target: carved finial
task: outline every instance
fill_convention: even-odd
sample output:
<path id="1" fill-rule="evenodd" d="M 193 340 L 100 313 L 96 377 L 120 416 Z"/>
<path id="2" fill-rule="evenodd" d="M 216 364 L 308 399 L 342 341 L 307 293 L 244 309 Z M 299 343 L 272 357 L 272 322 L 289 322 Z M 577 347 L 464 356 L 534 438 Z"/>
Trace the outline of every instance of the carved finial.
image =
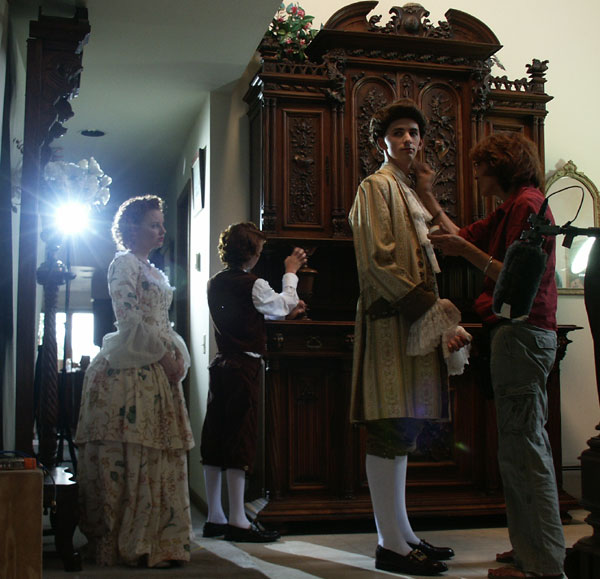
<path id="1" fill-rule="evenodd" d="M 527 65 L 526 69 L 531 79 L 529 83 L 532 93 L 544 93 L 544 85 L 546 81 L 545 77 L 545 73 L 548 69 L 547 63 L 550 61 L 544 60 L 533 59 L 532 63 Z"/>
<path id="2" fill-rule="evenodd" d="M 422 20 L 428 17 L 430 13 L 424 7 L 417 3 L 408 3 L 401 7 L 392 7 L 389 13 L 394 15 L 390 23 L 393 26 L 396 33 L 400 33 L 404 31 L 409 34 L 415 35 L 421 33 L 424 28 Z"/>
<path id="3" fill-rule="evenodd" d="M 427 17 L 431 13 L 421 5 L 417 3 L 408 3 L 401 7 L 397 6 L 392 7 L 389 12 L 392 16 L 390 21 L 384 27 L 378 26 L 382 16 L 372 16 L 369 20 L 369 31 L 387 34 L 392 34 L 406 36 L 414 36 L 440 38 L 450 38 L 453 34 L 450 25 L 446 22 L 440 22 L 438 27 L 433 26 Z"/>

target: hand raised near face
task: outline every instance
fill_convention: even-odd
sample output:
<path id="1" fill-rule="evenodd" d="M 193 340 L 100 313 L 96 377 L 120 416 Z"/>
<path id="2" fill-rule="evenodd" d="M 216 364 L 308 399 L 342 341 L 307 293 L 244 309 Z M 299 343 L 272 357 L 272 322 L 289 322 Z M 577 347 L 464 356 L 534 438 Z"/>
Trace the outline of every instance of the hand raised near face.
<path id="1" fill-rule="evenodd" d="M 299 247 L 295 247 L 293 251 L 284 261 L 285 269 L 286 273 L 297 273 L 298 269 L 307 263 L 307 258 L 305 250 Z"/>
<path id="2" fill-rule="evenodd" d="M 433 184 L 435 177 L 435 171 L 431 168 L 429 164 L 414 160 L 413 165 L 416 181 L 415 193 L 420 196 L 425 193 L 432 192 Z"/>

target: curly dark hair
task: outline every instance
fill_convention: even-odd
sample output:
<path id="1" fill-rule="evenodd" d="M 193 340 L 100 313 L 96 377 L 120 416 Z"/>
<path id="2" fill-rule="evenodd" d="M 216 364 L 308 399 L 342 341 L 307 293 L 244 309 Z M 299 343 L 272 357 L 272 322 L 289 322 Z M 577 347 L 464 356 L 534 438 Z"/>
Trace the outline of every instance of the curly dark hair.
<path id="1" fill-rule="evenodd" d="M 250 260 L 257 252 L 259 248 L 259 242 L 268 238 L 253 222 L 241 222 L 229 226 L 221 233 L 218 247 L 219 257 L 224 264 L 231 267 L 238 267 L 242 266 Z"/>
<path id="2" fill-rule="evenodd" d="M 532 185 L 538 188 L 544 188 L 544 177 L 538 151 L 535 143 L 520 133 L 514 132 L 500 132 L 487 136 L 473 147 L 470 153 L 473 162 L 487 164 L 489 168 L 488 174 L 497 178 L 500 186 L 506 193 L 527 185 Z"/>
<path id="3" fill-rule="evenodd" d="M 120 250 L 131 249 L 134 240 L 133 235 L 133 229 L 141 223 L 145 215 L 149 211 L 155 210 L 164 211 L 164 201 L 159 197 L 155 195 L 146 195 L 131 198 L 121 204 L 114 218 L 111 230 L 113 239 Z"/>
<path id="4" fill-rule="evenodd" d="M 423 113 L 412 99 L 407 98 L 403 98 L 395 101 L 376 112 L 370 120 L 369 129 L 369 135 L 372 143 L 379 149 L 377 140 L 384 137 L 389 125 L 395 121 L 402 118 L 409 118 L 416 122 L 419 127 L 421 139 L 425 134 L 427 126 L 427 121 Z"/>

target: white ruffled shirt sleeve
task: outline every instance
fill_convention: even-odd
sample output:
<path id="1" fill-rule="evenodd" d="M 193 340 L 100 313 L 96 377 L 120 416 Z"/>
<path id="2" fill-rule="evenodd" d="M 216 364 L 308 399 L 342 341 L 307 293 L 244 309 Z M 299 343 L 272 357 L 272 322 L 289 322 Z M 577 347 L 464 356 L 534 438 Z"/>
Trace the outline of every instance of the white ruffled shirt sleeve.
<path id="1" fill-rule="evenodd" d="M 298 277 L 293 273 L 284 273 L 282 280 L 282 292 L 278 293 L 271 287 L 267 281 L 261 278 L 257 279 L 254 284 L 252 290 L 252 298 L 253 304 L 257 310 L 265 316 L 265 319 L 283 319 L 295 308 L 299 301 L 296 289 L 298 282 Z"/>
<path id="2" fill-rule="evenodd" d="M 472 337 L 459 325 L 460 319 L 460 312 L 448 299 L 438 299 L 436 303 L 411 325 L 408 336 L 407 351 L 408 356 L 422 356 L 428 354 L 441 344 L 449 375 L 455 375 L 462 374 L 469 359 L 470 349 L 470 343 L 455 352 L 450 352 L 447 346 L 448 340 L 458 333 L 460 335 L 470 341 Z"/>
<path id="3" fill-rule="evenodd" d="M 143 273 L 136 257 L 130 254 L 124 254 L 115 258 L 109 268 L 108 277 L 109 289 L 116 318 L 117 332 L 108 334 L 104 337 L 101 353 L 108 361 L 112 368 L 120 369 L 139 367 L 156 362 L 161 359 L 168 349 L 156 330 L 144 320 L 137 293 L 138 280 Z"/>

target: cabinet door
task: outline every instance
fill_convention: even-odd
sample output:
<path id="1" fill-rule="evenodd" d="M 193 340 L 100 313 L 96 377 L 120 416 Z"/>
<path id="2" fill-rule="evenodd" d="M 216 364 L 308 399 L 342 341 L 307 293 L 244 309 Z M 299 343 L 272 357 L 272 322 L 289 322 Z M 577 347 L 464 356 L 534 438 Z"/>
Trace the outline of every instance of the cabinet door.
<path id="1" fill-rule="evenodd" d="M 326 357 L 283 357 L 269 362 L 266 377 L 266 453 L 267 457 L 266 484 L 273 498 L 300 496 L 307 493 L 339 498 L 351 492 L 354 482 L 346 480 L 348 474 L 355 472 L 354 468 L 344 463 L 348 459 L 354 461 L 359 449 L 354 447 L 348 452 L 349 446 L 359 444 L 349 425 L 349 384 L 351 365 L 348 360 Z"/>
<path id="2" fill-rule="evenodd" d="M 370 119 L 375 112 L 399 98 L 411 98 L 421 107 L 428 121 L 421 158 L 435 170 L 433 188 L 434 194 L 448 215 L 460 224 L 471 221 L 472 201 L 465 192 L 470 189 L 471 177 L 468 151 L 471 145 L 470 134 L 471 121 L 469 92 L 470 87 L 468 78 L 455 79 L 451 82 L 440 72 L 437 79 L 434 71 L 416 73 L 397 66 L 377 73 L 352 69 L 348 71 L 347 83 L 350 88 L 349 111 L 346 128 L 347 142 L 345 163 L 349 170 L 350 195 L 354 193 L 362 180 L 377 170 L 383 161 L 383 156 L 370 141 L 369 130 Z"/>
<path id="3" fill-rule="evenodd" d="M 331 122 L 329 109 L 321 106 L 309 107 L 281 106 L 276 113 L 276 124 L 278 128 L 274 141 L 274 150 L 281 161 L 269 164 L 270 176 L 267 186 L 271 187 L 271 194 L 267 197 L 273 200 L 274 205 L 272 209 L 275 216 L 274 233 L 281 236 L 310 237 L 330 236 L 332 227 L 330 218 L 331 210 Z"/>
<path id="4" fill-rule="evenodd" d="M 369 123 L 374 113 L 395 100 L 395 81 L 388 75 L 378 74 L 368 71 L 353 71 L 348 71 L 349 100 L 346 130 L 345 165 L 349 170 L 349 190 L 353 196 L 362 180 L 377 170 L 383 161 L 383 156 L 370 140 L 369 131 Z"/>

